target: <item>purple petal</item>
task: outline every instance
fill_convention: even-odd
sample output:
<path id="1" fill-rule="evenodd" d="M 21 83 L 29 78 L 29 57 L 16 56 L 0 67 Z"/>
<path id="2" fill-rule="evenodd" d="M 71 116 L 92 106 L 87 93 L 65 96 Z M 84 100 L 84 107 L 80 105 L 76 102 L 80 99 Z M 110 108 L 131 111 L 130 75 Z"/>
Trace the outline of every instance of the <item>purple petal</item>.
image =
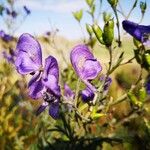
<path id="1" fill-rule="evenodd" d="M 102 68 L 99 62 L 95 59 L 93 55 L 90 51 L 86 45 L 79 45 L 72 49 L 70 57 L 71 61 L 72 65 L 73 65 L 74 69 L 79 77 L 83 80 L 90 80 L 95 79 L 102 69 Z"/>
<path id="2" fill-rule="evenodd" d="M 59 101 L 57 102 L 53 102 L 55 103 L 50 104 L 49 111 L 49 115 L 54 119 L 58 119 L 59 115 Z"/>
<path id="3" fill-rule="evenodd" d="M 74 99 L 75 95 L 75 94 L 66 83 L 64 86 L 64 95 L 65 97 L 70 99 Z"/>
<path id="4" fill-rule="evenodd" d="M 44 89 L 43 83 L 42 82 L 40 78 L 39 80 L 38 80 L 34 82 L 30 81 L 30 83 L 29 81 L 30 85 L 28 88 L 29 88 L 29 96 L 34 99 L 37 99 L 42 98 L 42 92 Z M 32 78 L 31 80 L 33 80 Z M 32 82 L 32 85 L 31 83 Z"/>
<path id="5" fill-rule="evenodd" d="M 150 74 L 147 78 L 146 85 L 145 83 L 147 94 L 150 95 Z"/>
<path id="6" fill-rule="evenodd" d="M 81 95 L 83 101 L 86 102 L 93 100 L 94 96 L 94 93 L 87 87 L 86 89 L 82 90 Z"/>
<path id="7" fill-rule="evenodd" d="M 54 57 L 50 56 L 47 59 L 46 57 L 44 71 L 42 77 L 43 81 L 42 79 L 44 85 L 55 94 L 55 95 L 60 96 L 60 88 L 58 84 L 59 76 L 59 72 L 57 60 Z"/>
<path id="8" fill-rule="evenodd" d="M 107 77 L 105 77 L 103 74 L 100 78 L 101 81 L 106 80 L 105 82 L 104 87 L 104 91 L 107 91 L 109 87 L 112 82 L 112 79 L 109 77 L 108 76 L 107 79 L 104 79 Z"/>
<path id="9" fill-rule="evenodd" d="M 0 36 L 1 38 L 4 37 L 5 33 L 2 29 L 0 32 Z"/>
<path id="10" fill-rule="evenodd" d="M 17 58 L 15 63 L 17 70 L 20 74 L 26 74 L 39 70 L 42 64 L 42 56 L 40 44 L 34 39 L 35 38 L 30 35 L 30 34 L 24 33 L 26 34 L 22 34 L 19 39 L 17 45 L 16 52 Z"/>
<path id="11" fill-rule="evenodd" d="M 39 79 L 40 79 L 41 72 L 36 72 L 31 79 L 28 84 L 28 88 L 29 87 L 35 82 Z"/>
<path id="12" fill-rule="evenodd" d="M 12 56 L 5 51 L 2 52 L 4 58 L 10 63 L 14 63 L 14 59 L 13 56 Z"/>
<path id="13" fill-rule="evenodd" d="M 148 37 L 149 35 L 147 34 L 150 34 L 150 26 L 139 25 L 136 23 L 126 20 L 125 19 L 122 23 L 124 30 L 134 37 L 136 39 L 144 43 L 148 41 L 147 40 L 149 41 Z"/>
<path id="14" fill-rule="evenodd" d="M 46 108 L 49 104 L 47 103 L 49 102 L 43 102 L 42 105 L 41 104 L 36 113 L 36 115 L 37 115 L 41 114 Z"/>

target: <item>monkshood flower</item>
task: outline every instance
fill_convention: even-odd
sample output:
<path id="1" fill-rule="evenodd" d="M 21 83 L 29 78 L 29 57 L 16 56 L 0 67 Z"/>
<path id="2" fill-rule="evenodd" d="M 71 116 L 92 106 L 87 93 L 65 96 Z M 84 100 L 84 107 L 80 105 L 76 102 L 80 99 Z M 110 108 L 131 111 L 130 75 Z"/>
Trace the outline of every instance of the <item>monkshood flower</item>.
<path id="1" fill-rule="evenodd" d="M 65 95 L 66 99 L 70 99 L 73 100 L 75 96 L 75 94 L 67 84 L 65 84 L 64 87 L 64 97 Z"/>
<path id="2" fill-rule="evenodd" d="M 64 84 L 64 97 L 66 101 L 72 103 L 74 101 L 75 95 L 75 94 L 67 84 Z M 69 107 L 67 107 L 69 111 L 69 112 L 73 110 L 71 109 L 73 109 L 71 104 L 66 105 Z"/>
<path id="3" fill-rule="evenodd" d="M 109 86 L 111 85 L 112 82 L 112 79 L 110 77 L 107 77 L 107 78 L 105 77 L 105 75 L 103 75 L 100 77 L 100 81 L 104 81 L 105 80 L 104 88 L 103 89 L 104 89 L 104 91 L 108 91 Z M 106 78 L 106 79 L 105 79 Z"/>
<path id="4" fill-rule="evenodd" d="M 10 48 L 9 51 L 9 53 L 8 53 L 5 51 L 2 52 L 4 58 L 10 63 L 14 64 L 16 56 L 16 54 L 14 50 Z"/>
<path id="5" fill-rule="evenodd" d="M 18 14 L 17 13 L 17 12 L 13 10 L 11 11 L 10 12 L 9 8 L 5 8 L 6 12 L 7 15 L 12 17 L 15 18 L 16 18 Z"/>
<path id="6" fill-rule="evenodd" d="M 102 69 L 102 68 L 99 62 L 95 59 L 93 55 L 90 51 L 86 45 L 79 45 L 75 47 L 74 47 L 72 51 L 71 52 L 70 57 L 72 65 L 76 73 L 80 78 L 86 85 L 91 91 L 95 92 L 96 90 L 96 88 L 89 82 L 94 79 L 98 76 Z"/>
<path id="7" fill-rule="evenodd" d="M 150 43 L 150 26 L 140 25 L 136 23 L 126 20 L 125 19 L 122 23 L 124 30 L 134 37 L 136 39 L 141 42 L 145 45 L 148 45 L 149 47 Z"/>
<path id="8" fill-rule="evenodd" d="M 26 7 L 28 6 L 24 6 L 23 8 L 26 14 L 28 15 L 32 12 Z"/>
<path id="9" fill-rule="evenodd" d="M 150 94 L 150 74 L 147 78 L 147 81 L 145 87 L 146 85 L 146 90 L 149 96 Z"/>
<path id="10" fill-rule="evenodd" d="M 81 97 L 84 102 L 88 102 L 94 99 L 94 95 L 95 95 L 93 91 L 91 91 L 87 86 L 85 89 L 81 91 Z"/>
<path id="11" fill-rule="evenodd" d="M 52 56 L 50 56 L 45 59 L 45 64 L 43 68 L 42 60 L 42 56 L 41 47 L 37 40 L 36 40 L 29 34 L 26 33 L 21 35 L 18 41 L 16 49 L 16 57 L 15 65 L 18 72 L 19 73 L 23 75 L 29 74 L 33 75 L 31 79 L 28 84 L 30 98 L 36 99 L 43 98 L 44 101 L 37 111 L 37 114 L 40 114 L 42 112 L 49 106 L 49 115 L 55 119 L 58 118 L 59 109 L 60 93 L 60 87 L 58 84 L 59 74 L 59 70 L 57 60 Z"/>
<path id="12" fill-rule="evenodd" d="M 11 35 L 7 34 L 2 30 L 0 32 L 0 37 L 3 41 L 8 42 L 13 40 L 13 37 Z"/>

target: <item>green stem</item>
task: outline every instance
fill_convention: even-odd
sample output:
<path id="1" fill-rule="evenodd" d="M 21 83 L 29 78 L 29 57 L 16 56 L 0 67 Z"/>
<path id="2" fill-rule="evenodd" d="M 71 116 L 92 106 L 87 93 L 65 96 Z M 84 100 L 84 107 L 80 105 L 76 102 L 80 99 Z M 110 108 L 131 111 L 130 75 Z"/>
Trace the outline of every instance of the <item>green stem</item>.
<path id="1" fill-rule="evenodd" d="M 118 44 L 118 47 L 121 47 L 121 41 L 120 28 L 119 19 L 116 7 L 114 7 L 113 10 L 117 21 L 116 26 L 117 24 L 118 36 L 118 42 L 117 40 Z"/>
<path id="2" fill-rule="evenodd" d="M 77 81 L 76 87 L 75 98 L 75 102 L 74 100 L 75 107 L 77 107 L 78 99 L 78 95 L 80 88 L 81 83 L 81 79 L 79 78 Z"/>

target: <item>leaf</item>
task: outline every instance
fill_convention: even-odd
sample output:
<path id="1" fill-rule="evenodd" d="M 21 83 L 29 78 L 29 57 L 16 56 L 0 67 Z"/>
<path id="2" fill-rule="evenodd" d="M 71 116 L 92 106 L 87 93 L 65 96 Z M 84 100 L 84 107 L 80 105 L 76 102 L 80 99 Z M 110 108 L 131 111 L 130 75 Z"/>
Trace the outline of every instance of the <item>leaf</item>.
<path id="1" fill-rule="evenodd" d="M 81 10 L 74 12 L 73 13 L 74 18 L 79 22 L 80 22 L 83 16 L 83 10 L 81 8 Z"/>

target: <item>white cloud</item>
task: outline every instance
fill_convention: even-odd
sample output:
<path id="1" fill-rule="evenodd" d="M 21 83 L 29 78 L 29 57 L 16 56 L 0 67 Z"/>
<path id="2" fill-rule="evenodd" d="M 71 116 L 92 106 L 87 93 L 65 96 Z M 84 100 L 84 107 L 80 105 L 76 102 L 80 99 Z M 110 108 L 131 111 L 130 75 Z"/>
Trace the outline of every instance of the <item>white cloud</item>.
<path id="1" fill-rule="evenodd" d="M 87 7 L 87 6 L 84 0 L 59 0 L 55 1 L 49 0 L 50 1 L 46 0 L 41 0 L 43 1 L 39 0 L 18 0 L 16 6 L 18 6 L 18 7 L 26 5 L 27 6 L 32 10 L 45 11 L 50 11 L 62 13 L 68 13 L 82 9 L 86 9 Z"/>

